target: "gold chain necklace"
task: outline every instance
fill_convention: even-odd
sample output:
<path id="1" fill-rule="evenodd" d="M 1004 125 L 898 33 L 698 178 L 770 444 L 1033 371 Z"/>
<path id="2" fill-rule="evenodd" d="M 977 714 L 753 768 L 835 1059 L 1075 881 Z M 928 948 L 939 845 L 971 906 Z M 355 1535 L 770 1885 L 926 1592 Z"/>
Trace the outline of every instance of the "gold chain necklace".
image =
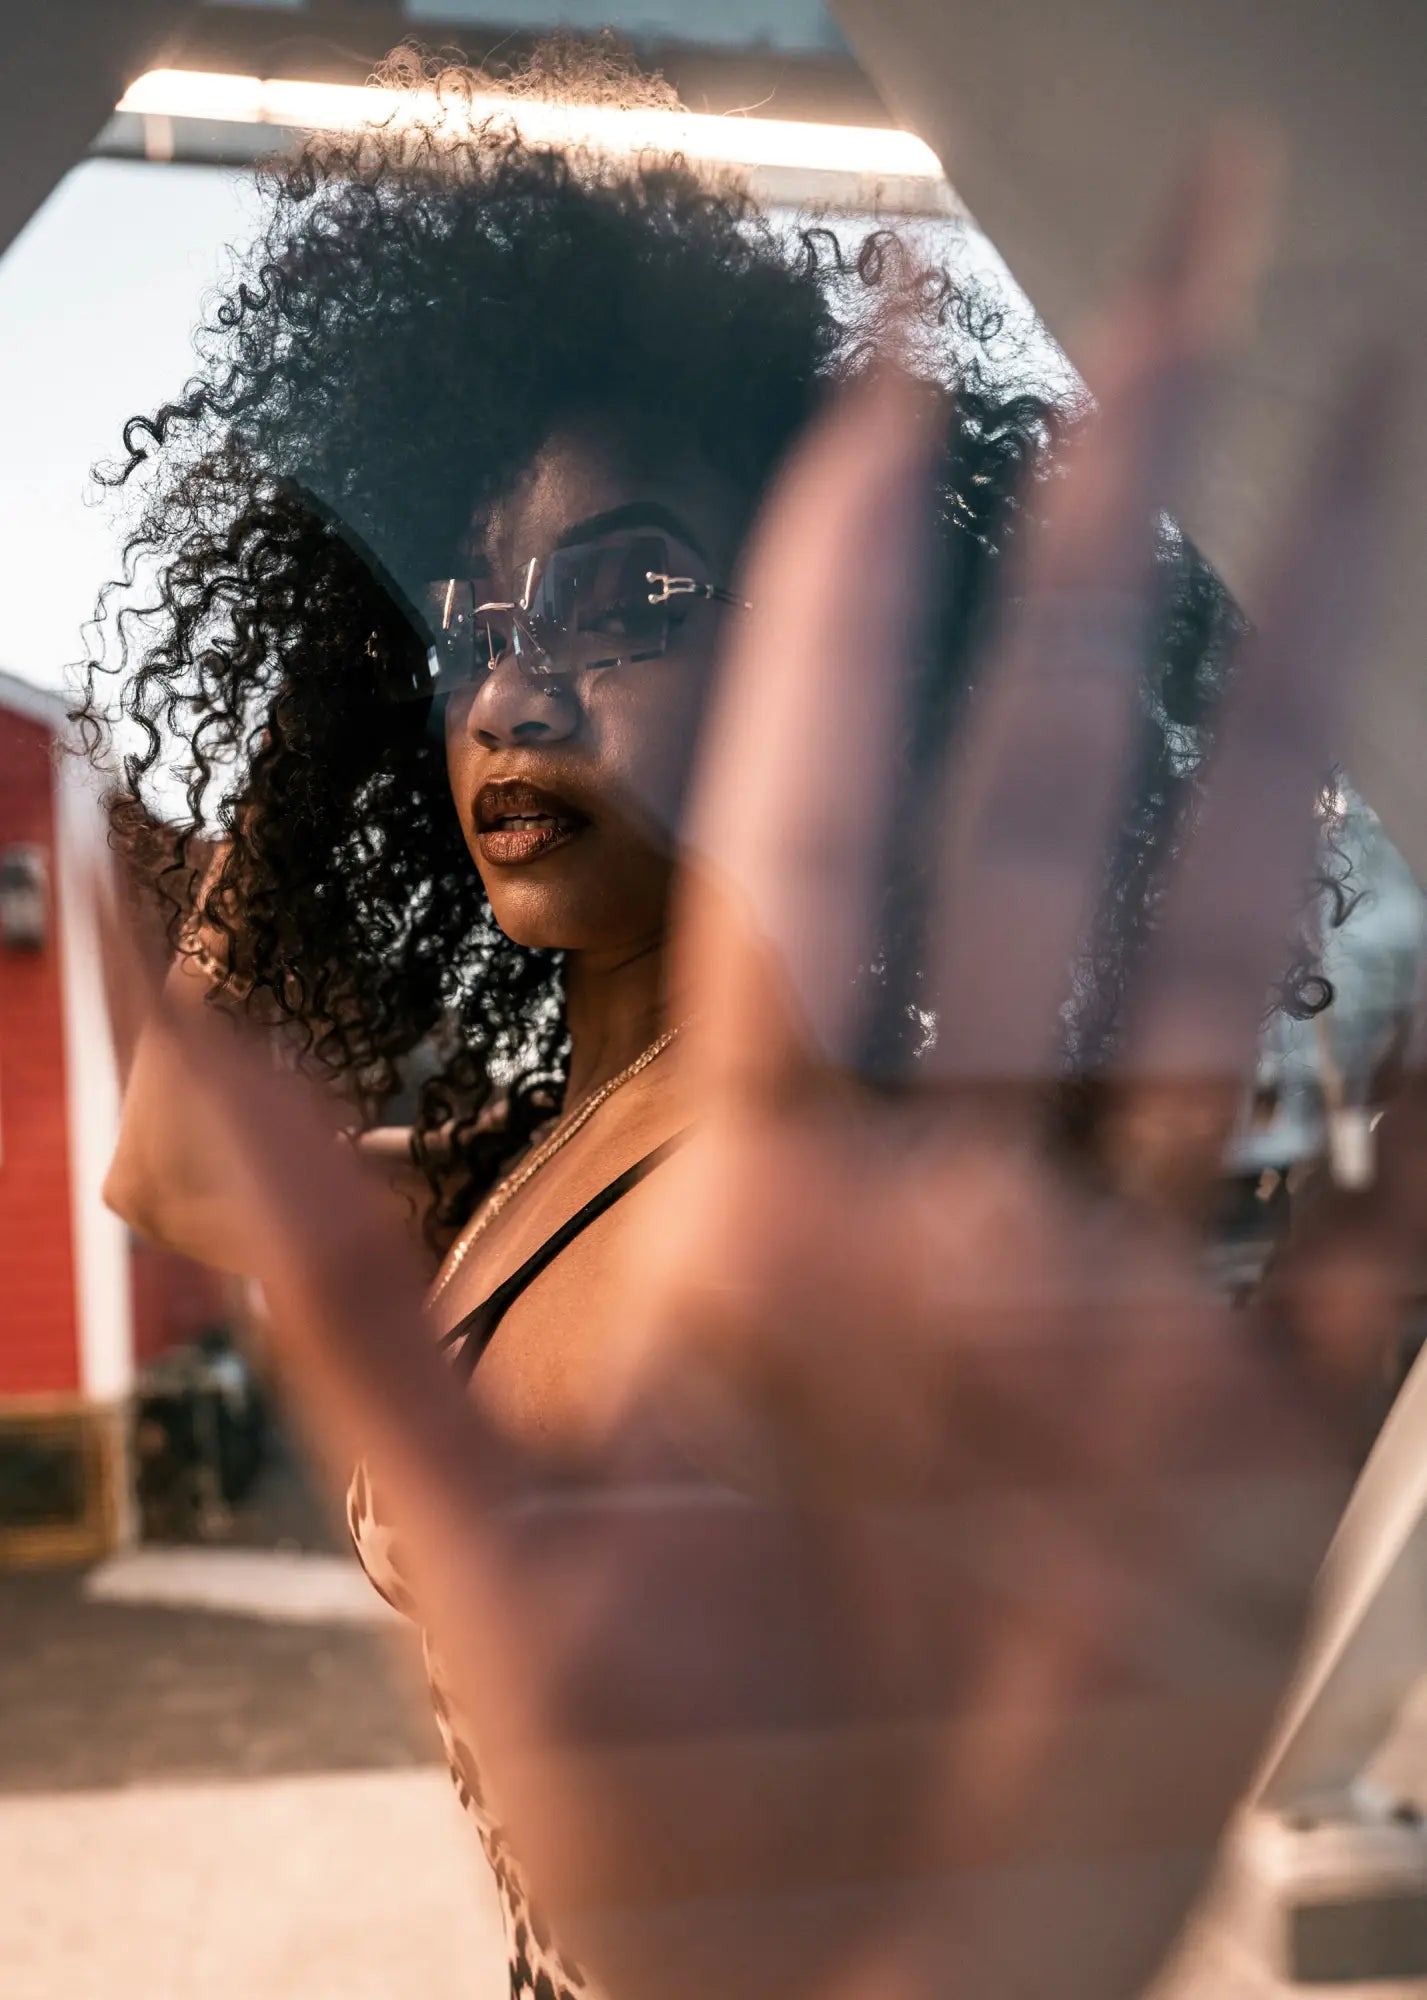
<path id="1" fill-rule="evenodd" d="M 561 1151 L 609 1097 L 656 1060 L 681 1032 L 683 1022 L 664 1031 L 630 1063 L 583 1100 L 556 1127 L 549 1137 L 516 1169 L 499 1181 L 454 1245 L 446 1265 L 428 1293 L 427 1307 L 435 1303 L 448 1287 L 471 1248 L 498 1215 L 548 1161 Z"/>

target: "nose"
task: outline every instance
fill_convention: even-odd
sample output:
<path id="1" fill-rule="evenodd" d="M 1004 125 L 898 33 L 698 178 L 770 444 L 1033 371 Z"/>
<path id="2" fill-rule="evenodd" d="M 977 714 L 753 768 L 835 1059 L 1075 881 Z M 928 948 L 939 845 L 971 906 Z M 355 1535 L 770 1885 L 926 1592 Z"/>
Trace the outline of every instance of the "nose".
<path id="1" fill-rule="evenodd" d="M 487 749 L 565 741 L 578 732 L 582 714 L 578 697 L 570 680 L 564 677 L 542 678 L 525 672 L 512 657 L 499 662 L 480 682 L 471 702 L 466 724 L 468 732 Z"/>

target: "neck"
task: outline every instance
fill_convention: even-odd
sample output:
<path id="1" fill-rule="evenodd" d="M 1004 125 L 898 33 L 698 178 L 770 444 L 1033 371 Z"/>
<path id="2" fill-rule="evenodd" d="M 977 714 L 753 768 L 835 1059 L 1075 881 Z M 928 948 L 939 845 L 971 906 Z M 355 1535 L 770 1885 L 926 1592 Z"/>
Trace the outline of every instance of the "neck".
<path id="1" fill-rule="evenodd" d="M 565 1103 L 572 1105 L 635 1060 L 668 1025 L 664 939 L 662 934 L 617 953 L 570 952 L 565 961 L 566 1015 L 571 1037 L 571 1058 Z"/>

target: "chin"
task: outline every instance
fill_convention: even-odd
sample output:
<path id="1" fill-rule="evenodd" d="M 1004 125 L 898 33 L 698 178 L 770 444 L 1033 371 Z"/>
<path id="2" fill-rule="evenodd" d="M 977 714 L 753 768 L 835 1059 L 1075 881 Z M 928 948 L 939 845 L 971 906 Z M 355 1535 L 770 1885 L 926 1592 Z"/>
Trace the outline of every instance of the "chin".
<path id="1" fill-rule="evenodd" d="M 482 855 L 479 836 L 467 836 L 497 926 L 514 945 L 533 950 L 600 953 L 651 937 L 666 921 L 675 868 L 674 855 L 642 838 L 612 839 L 589 829 L 577 839 L 523 864 L 503 867 Z"/>
<path id="2" fill-rule="evenodd" d="M 661 921 L 665 899 L 629 898 L 579 892 L 574 884 L 544 884 L 533 882 L 486 884 L 494 921 L 505 936 L 518 946 L 532 950 L 603 951 L 649 934 Z"/>
<path id="3" fill-rule="evenodd" d="M 663 929 L 667 918 L 671 875 L 662 869 L 654 880 L 624 878 L 623 882 L 535 879 L 533 873 L 522 880 L 486 880 L 486 889 L 495 923 L 510 942 L 527 949 L 572 952 L 608 952 L 646 939 Z"/>
<path id="4" fill-rule="evenodd" d="M 496 925 L 507 939 L 524 949 L 558 951 L 588 948 L 588 941 L 553 911 L 529 906 L 533 898 L 492 898 L 492 912 Z"/>

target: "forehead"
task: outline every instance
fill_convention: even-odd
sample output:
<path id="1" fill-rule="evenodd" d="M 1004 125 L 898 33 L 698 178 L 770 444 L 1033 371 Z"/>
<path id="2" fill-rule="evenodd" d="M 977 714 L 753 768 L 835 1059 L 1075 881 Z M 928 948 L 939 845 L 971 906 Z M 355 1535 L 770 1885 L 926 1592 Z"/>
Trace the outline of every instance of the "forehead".
<path id="1" fill-rule="evenodd" d="M 557 431 L 547 440 L 489 518 L 484 539 L 489 558 L 499 568 L 518 570 L 530 557 L 544 554 L 590 520 L 637 503 L 653 503 L 685 524 L 692 541 L 716 567 L 728 566 L 736 553 L 743 510 L 730 484 L 692 454 L 636 452 L 614 435 L 591 427 Z"/>

